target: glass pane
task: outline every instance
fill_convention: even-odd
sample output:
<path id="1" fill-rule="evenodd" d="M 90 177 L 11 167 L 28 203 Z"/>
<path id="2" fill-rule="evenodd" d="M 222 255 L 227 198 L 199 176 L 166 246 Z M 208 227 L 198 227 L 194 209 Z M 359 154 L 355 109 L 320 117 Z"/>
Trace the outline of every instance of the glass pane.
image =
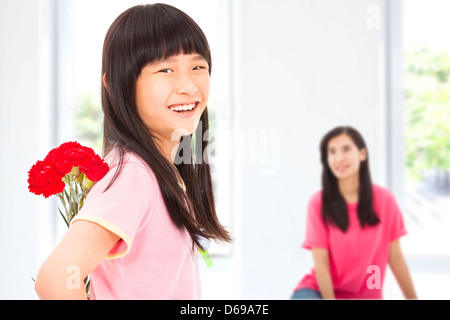
<path id="1" fill-rule="evenodd" d="M 406 180 L 405 215 L 410 236 L 405 239 L 405 251 L 415 261 L 413 266 L 422 273 L 417 277 L 418 297 L 427 298 L 448 299 L 450 295 L 445 290 L 446 285 L 438 284 L 435 280 L 438 264 L 450 262 L 450 193 L 450 43 L 447 32 L 450 28 L 450 22 L 446 16 L 450 8 L 450 2 L 445 0 L 422 1 L 418 0 L 403 1 L 404 36 L 404 118 L 405 122 L 404 133 Z M 449 279 L 450 269 L 442 275 L 442 279 Z M 427 286 L 427 281 L 434 284 Z M 420 292 L 421 285 L 425 291 Z"/>

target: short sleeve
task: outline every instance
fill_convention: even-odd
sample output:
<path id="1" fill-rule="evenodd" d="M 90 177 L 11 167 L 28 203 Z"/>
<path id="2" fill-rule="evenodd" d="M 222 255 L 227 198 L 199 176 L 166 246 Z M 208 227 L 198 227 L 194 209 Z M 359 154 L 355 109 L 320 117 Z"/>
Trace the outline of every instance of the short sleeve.
<path id="1" fill-rule="evenodd" d="M 389 223 L 389 241 L 393 241 L 407 234 L 407 232 L 404 223 L 403 217 L 400 209 L 394 196 L 391 192 L 388 192 L 387 201 L 387 215 Z"/>
<path id="2" fill-rule="evenodd" d="M 131 248 L 134 239 L 140 226 L 148 220 L 151 212 L 150 208 L 155 194 L 157 186 L 156 182 L 148 169 L 142 163 L 126 162 L 117 178 L 107 191 L 105 191 L 117 170 L 117 167 L 111 169 L 105 177 L 96 184 L 87 196 L 85 204 L 76 217 L 72 220 L 71 224 L 81 220 L 93 222 L 119 236 L 121 239 L 112 249 L 106 257 L 106 259 L 112 259 L 119 258 L 126 255 Z"/>
<path id="3" fill-rule="evenodd" d="M 307 212 L 306 233 L 305 239 L 302 246 L 307 249 L 320 248 L 329 249 L 328 232 L 327 227 L 323 221 L 321 211 L 321 193 L 316 193 L 310 200 L 308 204 Z"/>

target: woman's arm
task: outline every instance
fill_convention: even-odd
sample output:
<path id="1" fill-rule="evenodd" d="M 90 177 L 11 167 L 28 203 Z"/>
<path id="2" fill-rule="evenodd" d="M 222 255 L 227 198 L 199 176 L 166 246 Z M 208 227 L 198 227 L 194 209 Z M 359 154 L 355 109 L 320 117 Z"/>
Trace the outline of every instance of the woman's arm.
<path id="1" fill-rule="evenodd" d="M 42 265 L 37 275 L 35 283 L 35 289 L 40 299 L 87 299 L 86 291 L 83 282 L 87 275 L 89 275 L 120 239 L 117 235 L 92 222 L 80 220 L 74 223 L 54 250 Z"/>
<path id="2" fill-rule="evenodd" d="M 312 251 L 315 267 L 315 271 L 319 289 L 323 299 L 335 299 L 333 285 L 330 271 L 329 254 L 328 249 L 318 248 L 313 248 Z"/>
<path id="3" fill-rule="evenodd" d="M 388 262 L 393 274 L 397 281 L 406 299 L 417 299 L 417 297 L 410 274 L 407 264 L 405 260 L 401 249 L 399 239 L 390 242 L 389 254 L 389 258 Z"/>

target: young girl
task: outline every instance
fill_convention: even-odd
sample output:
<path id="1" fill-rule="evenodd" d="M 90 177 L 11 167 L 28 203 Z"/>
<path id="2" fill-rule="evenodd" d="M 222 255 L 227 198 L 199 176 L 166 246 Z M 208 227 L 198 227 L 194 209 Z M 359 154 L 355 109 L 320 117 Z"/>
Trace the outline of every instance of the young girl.
<path id="1" fill-rule="evenodd" d="M 165 4 L 135 6 L 122 13 L 111 25 L 104 42 L 102 69 L 102 105 L 104 113 L 104 154 L 111 167 L 110 171 L 90 192 L 83 208 L 72 222 L 70 229 L 42 266 L 36 278 L 35 289 L 41 299 L 87 299 L 83 279 L 90 274 L 91 299 L 200 299 L 200 287 L 197 260 L 201 237 L 227 242 L 231 241 L 229 234 L 218 221 L 215 211 L 210 171 L 207 159 L 198 164 L 188 160 L 175 166 L 174 161 L 179 154 L 180 139 L 191 139 L 200 120 L 203 133 L 208 129 L 207 106 L 211 68 L 211 57 L 207 40 L 198 25 L 182 11 Z M 207 146 L 207 141 L 203 141 L 203 151 Z M 73 284 L 75 274 L 79 281 Z"/>
<path id="2" fill-rule="evenodd" d="M 368 152 L 362 136 L 352 127 L 337 127 L 325 135 L 320 145 L 322 168 L 322 190 L 314 194 L 309 201 L 307 216 L 306 238 L 302 246 L 312 251 L 315 268 L 300 281 L 294 291 L 291 299 L 381 299 L 383 282 L 387 263 L 389 265 L 405 297 L 409 299 L 417 298 L 408 269 L 400 247 L 399 238 L 406 234 L 401 213 L 394 197 L 389 191 L 371 182 L 368 159 Z"/>

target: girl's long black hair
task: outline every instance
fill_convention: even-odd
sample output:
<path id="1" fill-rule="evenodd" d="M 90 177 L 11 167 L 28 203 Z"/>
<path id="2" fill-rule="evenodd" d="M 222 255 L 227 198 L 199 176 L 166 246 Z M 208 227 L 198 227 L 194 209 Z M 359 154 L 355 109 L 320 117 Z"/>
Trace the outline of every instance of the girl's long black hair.
<path id="1" fill-rule="evenodd" d="M 196 23 L 186 14 L 178 9 L 166 4 L 149 4 L 135 6 L 122 13 L 111 25 L 105 37 L 102 61 L 102 106 L 104 114 L 104 134 L 103 151 L 104 157 L 114 149 L 119 151 L 119 167 L 108 188 L 114 182 L 121 170 L 125 153 L 132 152 L 142 159 L 152 170 L 156 177 L 166 206 L 172 221 L 179 229 L 185 228 L 193 240 L 193 244 L 201 248 L 197 235 L 220 241 L 231 241 L 229 234 L 218 220 L 215 208 L 210 169 L 207 158 L 198 165 L 191 162 L 175 165 L 169 162 L 159 150 L 151 133 L 138 115 L 135 100 L 136 81 L 141 71 L 147 64 L 179 54 L 188 54 L 197 53 L 203 56 L 208 63 L 210 72 L 212 67 L 210 49 L 205 35 Z M 208 130 L 208 113 L 206 108 L 201 117 L 202 135 Z M 178 172 L 186 185 L 186 194 L 179 183 Z M 208 141 L 202 141 L 203 152 L 207 146 Z M 181 138 L 191 139 L 192 135 Z"/>
<path id="2" fill-rule="evenodd" d="M 373 203 L 373 197 L 372 182 L 370 173 L 368 151 L 364 140 L 361 134 L 355 129 L 349 126 L 341 126 L 333 129 L 326 134 L 322 139 L 320 144 L 320 148 L 322 168 L 322 217 L 325 222 L 334 225 L 344 232 L 348 230 L 349 222 L 347 204 L 344 198 L 339 191 L 338 181 L 328 165 L 328 144 L 331 139 L 342 134 L 348 135 L 353 141 L 359 150 L 365 149 L 367 154 L 366 160 L 361 162 L 359 172 L 359 181 L 358 204 L 357 211 L 360 224 L 363 229 L 365 225 L 373 226 L 381 222 L 374 210 Z"/>

